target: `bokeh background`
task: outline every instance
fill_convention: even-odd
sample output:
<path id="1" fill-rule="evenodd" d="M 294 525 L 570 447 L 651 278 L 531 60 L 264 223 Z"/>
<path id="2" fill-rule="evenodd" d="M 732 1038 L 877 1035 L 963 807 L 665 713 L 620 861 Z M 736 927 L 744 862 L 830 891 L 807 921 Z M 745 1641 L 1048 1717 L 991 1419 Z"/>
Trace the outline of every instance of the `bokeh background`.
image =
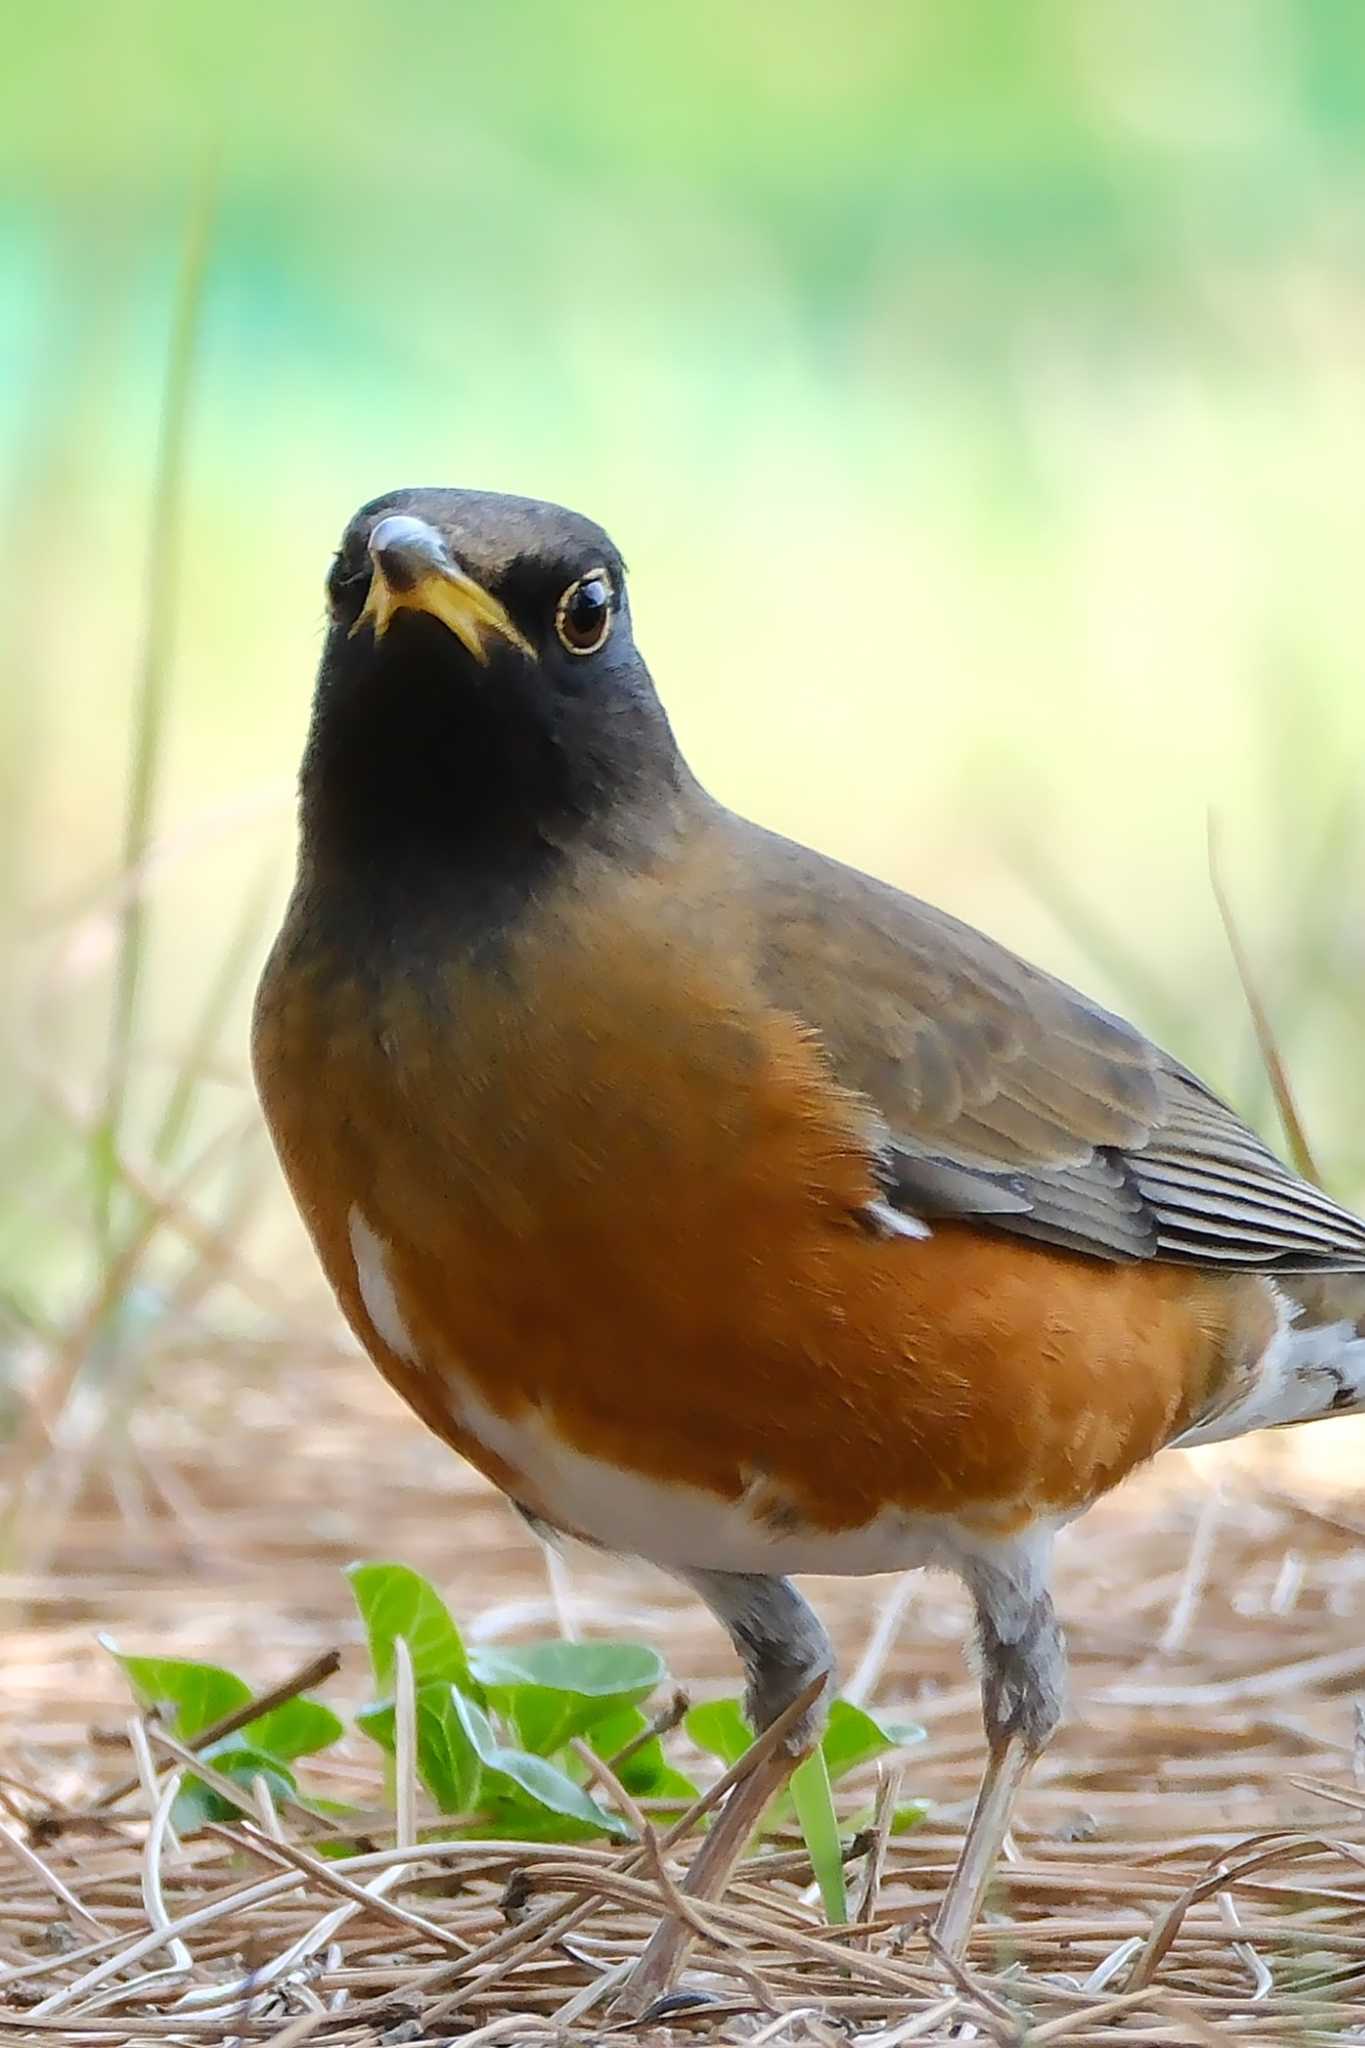
<path id="1" fill-rule="evenodd" d="M 1209 884 L 1208 828 L 1325 1177 L 1345 1197 L 1365 1196 L 1362 550 L 1365 534 L 1365 16 L 1354 0 L 750 0 L 745 7 L 246 0 L 221 7 L 55 1 L 8 17 L 0 92 L 1 915 L 6 989 L 0 1058 L 0 1318 L 12 1544 L 51 1554 L 70 1503 L 106 1475 L 147 1399 L 174 1413 L 213 1346 L 233 1342 L 232 1384 L 285 1370 L 283 1329 L 334 1327 L 258 1131 L 244 1060 L 248 992 L 290 874 L 292 776 L 304 729 L 329 550 L 356 502 L 401 482 L 462 482 L 564 499 L 608 524 L 631 562 L 637 628 L 695 767 L 724 799 L 950 906 L 1134 1014 L 1274 1133 L 1274 1111 Z"/>
<path id="2" fill-rule="evenodd" d="M 647 1638 L 693 1692 L 735 1690 L 732 1650 L 692 1597 L 648 1568 L 582 1551 L 549 1563 L 508 1507 L 408 1416 L 345 1336 L 284 1195 L 248 1081 L 247 1007 L 293 864 L 292 782 L 307 715 L 329 551 L 358 502 L 401 483 L 465 483 L 563 499 L 608 524 L 631 564 L 636 627 L 694 767 L 728 802 L 953 908 L 1135 1017 L 1281 1141 L 1277 1111 L 1214 890 L 1209 847 L 1323 1179 L 1365 1203 L 1365 16 L 1358 0 L 313 0 L 50 0 L 5 9 L 0 34 L 0 984 L 0 1859 L 30 1822 L 101 1799 L 127 1768 L 128 1689 L 102 1644 L 231 1664 L 259 1691 L 335 1644 L 334 1704 L 358 1705 L 370 1683 L 342 1564 L 385 1553 L 433 1575 L 476 1643 L 580 1631 Z M 998 1945 L 1045 1999 L 1109 1985 L 1134 1935 L 1263 1830 L 1282 1846 L 1282 1876 L 1190 1909 L 1156 1983 L 1212 2031 L 1249 2039 L 1253 2017 L 1303 2016 L 1296 1985 L 1335 2000 L 1316 2041 L 1360 2020 L 1365 1420 L 1165 1458 L 1086 1517 L 1058 1551 L 1077 1709 L 1024 1799 Z M 851 1690 L 926 1728 L 903 1783 L 934 1810 L 887 1865 L 911 1911 L 944 1884 L 980 1767 L 979 1704 L 960 1655 L 966 1603 L 947 1578 L 817 1584 Z M 132 1942 L 154 1908 L 142 1841 L 150 1793 L 99 1834 L 29 1835 Z M 86 1968 L 33 1861 L 0 1884 L 0 2004 Z M 407 1980 L 410 1936 L 370 1925 L 307 1996 Z M 387 1814 L 377 1750 L 353 1735 L 307 1781 Z M 162 1861 L 174 1911 L 246 1869 L 197 1842 Z M 192 1933 L 201 1979 L 264 1953 L 259 1917 Z"/>

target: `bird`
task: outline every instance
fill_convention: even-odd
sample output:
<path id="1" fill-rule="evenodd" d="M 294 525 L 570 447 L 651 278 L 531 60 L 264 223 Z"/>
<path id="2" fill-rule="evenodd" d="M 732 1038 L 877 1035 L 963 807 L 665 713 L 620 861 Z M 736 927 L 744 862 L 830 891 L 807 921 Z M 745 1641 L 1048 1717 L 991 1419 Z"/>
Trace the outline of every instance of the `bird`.
<path id="1" fill-rule="evenodd" d="M 692 1588 L 730 1635 L 746 1673 L 749 1722 L 783 1737 L 729 1794 L 685 1878 L 694 1898 L 720 1896 L 767 1803 L 818 1738 L 835 1677 L 829 1637 L 792 1575 L 888 1573 L 928 1565 L 956 1573 L 973 1602 L 985 1741 L 982 1783 L 935 1927 L 950 1955 L 967 1953 L 1019 1790 L 1064 1713 L 1065 1649 L 1049 1586 L 1056 1534 L 1158 1451 L 1365 1409 L 1365 1223 L 1288 1168 L 1195 1074 L 1119 1017 L 942 910 L 744 819 L 710 796 L 686 764 L 634 637 L 623 558 L 600 525 L 548 502 L 463 489 L 410 488 L 375 497 L 350 520 L 327 577 L 328 621 L 301 770 L 297 881 L 257 991 L 251 1045 L 257 1089 L 286 1181 L 347 1322 L 384 1377 L 430 1429 L 503 1491 L 535 1527 L 648 1561 Z M 628 1992 L 638 2011 L 676 1978 L 692 1929 L 665 1916 L 638 1958 Z M 708 631 L 724 630 L 723 594 L 709 576 L 699 594 Z"/>

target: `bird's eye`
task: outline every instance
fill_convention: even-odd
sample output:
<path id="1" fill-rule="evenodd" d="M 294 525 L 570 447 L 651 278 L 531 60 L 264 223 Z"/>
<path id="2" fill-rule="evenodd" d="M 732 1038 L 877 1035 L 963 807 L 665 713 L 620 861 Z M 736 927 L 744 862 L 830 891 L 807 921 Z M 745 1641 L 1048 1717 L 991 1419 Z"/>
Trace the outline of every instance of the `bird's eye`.
<path id="1" fill-rule="evenodd" d="M 556 631 L 564 647 L 574 654 L 585 655 L 595 653 L 604 645 L 611 628 L 611 588 L 604 571 L 593 571 L 568 587 L 558 602 L 555 619 Z"/>

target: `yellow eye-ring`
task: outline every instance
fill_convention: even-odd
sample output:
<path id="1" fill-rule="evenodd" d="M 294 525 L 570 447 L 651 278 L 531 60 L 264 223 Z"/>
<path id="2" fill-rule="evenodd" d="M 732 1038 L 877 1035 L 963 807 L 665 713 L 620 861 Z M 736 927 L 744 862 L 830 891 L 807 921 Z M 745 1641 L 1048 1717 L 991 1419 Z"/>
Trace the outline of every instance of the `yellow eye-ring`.
<path id="1" fill-rule="evenodd" d="M 612 625 L 611 587 L 604 570 L 594 570 L 571 584 L 563 593 L 556 608 L 555 625 L 559 639 L 567 650 L 577 655 L 587 655 L 597 652 L 608 638 Z"/>

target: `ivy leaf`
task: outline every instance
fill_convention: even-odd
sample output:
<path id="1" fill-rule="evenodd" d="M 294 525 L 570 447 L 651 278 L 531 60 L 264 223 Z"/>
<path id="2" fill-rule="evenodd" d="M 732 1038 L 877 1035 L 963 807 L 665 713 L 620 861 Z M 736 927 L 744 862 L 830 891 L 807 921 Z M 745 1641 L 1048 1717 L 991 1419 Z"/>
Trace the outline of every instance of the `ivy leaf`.
<path id="1" fill-rule="evenodd" d="M 695 1745 L 718 1758 L 728 1769 L 734 1765 L 750 1746 L 753 1736 L 737 1699 L 721 1699 L 702 1703 L 690 1709 L 685 1718 L 684 1729 Z"/>
<path id="2" fill-rule="evenodd" d="M 831 1704 L 828 1721 L 820 1744 L 830 1780 L 838 1780 L 863 1763 L 923 1739 L 924 1730 L 916 1724 L 883 1719 L 841 1698 Z M 704 1703 L 690 1710 L 684 1724 L 689 1737 L 699 1747 L 718 1757 L 728 1768 L 739 1760 L 753 1739 L 738 1699 L 724 1699 Z"/>
<path id="3" fill-rule="evenodd" d="M 836 1699 L 831 1706 L 828 1723 L 820 1743 L 831 1780 L 837 1780 L 862 1764 L 895 1749 L 908 1746 L 923 1739 L 924 1730 L 916 1724 L 880 1719 L 862 1708 L 842 1699 Z"/>
<path id="4" fill-rule="evenodd" d="M 415 1698 L 416 1720 L 416 1767 L 422 1782 L 442 1814 L 459 1816 L 472 1812 L 479 1800 L 483 1772 L 481 1761 L 454 1707 L 455 1689 L 447 1682 L 439 1682 L 418 1688 Z M 396 1755 L 396 1718 L 394 1706 L 387 1702 L 365 1709 L 356 1715 L 356 1725 L 391 1756 Z"/>
<path id="5" fill-rule="evenodd" d="M 275 1757 L 243 1742 L 238 1734 L 210 1747 L 203 1752 L 205 1762 L 212 1762 L 217 1772 L 242 1786 L 241 1806 L 232 1805 L 218 1790 L 196 1776 L 186 1776 L 172 1807 L 171 1824 L 183 1835 L 190 1835 L 210 1821 L 229 1821 L 239 1818 L 242 1812 L 254 1813 L 251 1785 L 258 1776 L 264 1779 L 275 1801 L 297 1796 L 297 1785 L 292 1773 Z"/>
<path id="6" fill-rule="evenodd" d="M 345 1730 L 339 1718 L 325 1705 L 306 1696 L 298 1696 L 246 1724 L 242 1732 L 247 1741 L 259 1750 L 286 1761 L 317 1753 L 341 1739 Z"/>
<path id="7" fill-rule="evenodd" d="M 159 1711 L 172 1733 L 186 1741 L 249 1703 L 253 1693 L 244 1679 L 224 1667 L 188 1660 L 128 1655 L 120 1652 L 107 1637 L 101 1639 L 123 1670 L 140 1705 Z M 299 1696 L 246 1723 L 234 1739 L 235 1744 L 287 1762 L 323 1750 L 343 1737 L 343 1724 L 329 1708 L 308 1696 Z"/>
<path id="8" fill-rule="evenodd" d="M 383 1692 L 393 1689 L 394 1641 L 401 1636 L 408 1645 L 416 1686 L 441 1680 L 477 1692 L 460 1632 L 434 1586 L 408 1567 L 392 1563 L 366 1562 L 350 1566 L 347 1575 L 365 1629 L 377 1688 Z"/>
<path id="9" fill-rule="evenodd" d="M 660 1740 L 656 1735 L 644 1743 L 616 1769 L 622 1785 L 637 1798 L 668 1800 L 687 1805 L 696 1797 L 698 1789 L 691 1779 L 668 1763 Z M 608 1718 L 593 1723 L 585 1738 L 594 1752 L 608 1762 L 642 1732 L 647 1725 L 645 1717 L 636 1707 L 613 1712 Z"/>
<path id="10" fill-rule="evenodd" d="M 250 1702 L 251 1688 L 240 1677 L 223 1667 L 183 1659 L 136 1656 L 120 1652 L 109 1637 L 101 1637 L 102 1644 L 119 1663 L 140 1706 L 160 1712 L 172 1734 L 185 1741 Z"/>
<path id="11" fill-rule="evenodd" d="M 640 1644 L 604 1642 L 580 1643 L 549 1641 L 530 1645 L 474 1651 L 469 1658 L 473 1673 L 485 1688 L 489 1704 L 511 1722 L 523 1747 L 539 1755 L 549 1755 L 564 1747 L 573 1736 L 585 1734 L 601 1720 L 648 1697 L 666 1673 L 659 1654 Z"/>
<path id="12" fill-rule="evenodd" d="M 631 1831 L 622 1820 L 598 1806 L 580 1786 L 544 1758 L 500 1743 L 488 1716 L 477 1702 L 452 1689 L 451 1696 L 455 1712 L 484 1768 L 483 1794 L 516 1815 L 540 1809 L 598 1832 L 628 1837 Z"/>

